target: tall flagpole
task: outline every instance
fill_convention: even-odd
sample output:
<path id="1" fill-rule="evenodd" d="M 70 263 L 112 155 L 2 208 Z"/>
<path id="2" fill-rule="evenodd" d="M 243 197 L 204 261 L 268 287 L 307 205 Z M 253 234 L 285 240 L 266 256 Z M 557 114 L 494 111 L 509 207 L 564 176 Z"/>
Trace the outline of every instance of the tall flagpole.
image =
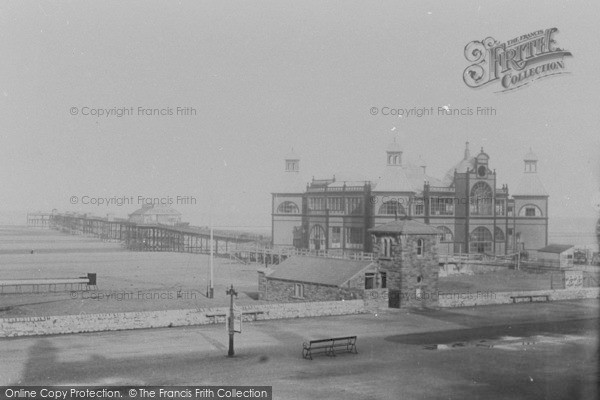
<path id="1" fill-rule="evenodd" d="M 213 243 L 214 239 L 213 226 L 213 210 L 212 193 L 210 196 L 210 214 L 209 218 L 210 224 L 210 233 L 209 248 L 210 246 L 209 255 L 209 284 L 207 288 L 207 295 L 206 293 L 207 298 L 214 298 L 214 275 L 213 271 L 214 269 L 213 265 L 214 253 Z"/>
<path id="2" fill-rule="evenodd" d="M 213 241 L 213 230 L 212 219 L 211 217 L 210 238 L 210 262 L 209 260 L 210 268 L 210 286 L 208 296 L 209 298 L 213 298 L 214 294 L 213 277 L 213 260 L 214 256 Z"/>

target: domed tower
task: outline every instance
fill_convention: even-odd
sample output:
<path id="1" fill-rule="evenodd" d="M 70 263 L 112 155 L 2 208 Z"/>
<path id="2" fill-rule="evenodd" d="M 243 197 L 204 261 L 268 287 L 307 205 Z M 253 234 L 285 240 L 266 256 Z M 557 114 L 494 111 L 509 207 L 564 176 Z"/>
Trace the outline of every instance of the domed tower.
<path id="1" fill-rule="evenodd" d="M 463 159 L 458 162 L 454 167 L 450 168 L 443 178 L 442 183 L 445 186 L 453 186 L 455 183 L 455 173 L 464 174 L 469 170 L 474 171 L 476 162 L 476 158 L 471 156 L 469 146 L 468 140 L 465 144 L 465 147 Z"/>
<path id="2" fill-rule="evenodd" d="M 515 223 L 515 234 L 525 250 L 536 250 L 547 245 L 548 229 L 548 202 L 549 196 L 539 177 L 537 165 L 538 158 L 534 152 L 530 148 L 528 153 L 523 157 L 524 167 L 522 176 L 516 189 L 513 194 L 514 202 L 514 210 L 516 218 Z"/>

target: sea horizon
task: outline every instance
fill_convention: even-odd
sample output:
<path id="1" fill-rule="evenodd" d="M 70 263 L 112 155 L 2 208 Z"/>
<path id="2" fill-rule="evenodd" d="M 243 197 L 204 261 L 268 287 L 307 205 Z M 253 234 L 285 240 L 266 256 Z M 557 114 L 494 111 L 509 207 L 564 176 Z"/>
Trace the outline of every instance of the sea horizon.
<path id="1" fill-rule="evenodd" d="M 558 216 L 549 218 L 548 235 L 548 243 L 565 244 L 588 248 L 594 251 L 599 251 L 598 240 L 596 234 L 596 228 L 597 218 L 577 216 Z M 26 226 L 27 222 L 26 218 L 27 212 L 17 211 L 13 212 L 9 211 L 0 211 L 0 226 Z M 271 227 L 267 225 L 259 225 L 257 224 L 245 225 L 240 224 L 239 226 L 216 227 L 218 229 L 235 230 L 264 235 L 270 235 Z M 208 226 L 205 224 L 192 224 L 190 225 L 199 226 Z"/>

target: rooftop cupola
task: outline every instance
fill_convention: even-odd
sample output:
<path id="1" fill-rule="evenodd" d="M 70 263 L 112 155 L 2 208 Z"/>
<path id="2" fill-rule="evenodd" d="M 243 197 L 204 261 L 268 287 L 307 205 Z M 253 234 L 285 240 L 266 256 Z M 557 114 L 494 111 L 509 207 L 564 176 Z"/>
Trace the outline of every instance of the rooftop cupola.
<path id="1" fill-rule="evenodd" d="M 387 154 L 387 166 L 402 166 L 402 151 L 399 144 L 397 142 L 395 137 L 394 140 L 388 147 L 386 152 Z"/>
<path id="2" fill-rule="evenodd" d="M 525 155 L 524 160 L 524 172 L 527 173 L 536 173 L 537 171 L 537 163 L 538 159 L 535 153 L 533 153 L 531 148 L 530 148 L 528 153 Z"/>
<path id="3" fill-rule="evenodd" d="M 532 152 L 531 147 L 528 152 L 524 157 L 524 172 L 518 185 L 513 195 L 516 196 L 540 196 L 547 197 L 548 195 L 537 173 L 537 165 L 538 157 Z"/>
<path id="4" fill-rule="evenodd" d="M 300 157 L 295 153 L 293 148 L 291 148 L 291 150 L 285 157 L 285 171 L 287 172 L 291 172 L 298 173 L 299 169 Z"/>

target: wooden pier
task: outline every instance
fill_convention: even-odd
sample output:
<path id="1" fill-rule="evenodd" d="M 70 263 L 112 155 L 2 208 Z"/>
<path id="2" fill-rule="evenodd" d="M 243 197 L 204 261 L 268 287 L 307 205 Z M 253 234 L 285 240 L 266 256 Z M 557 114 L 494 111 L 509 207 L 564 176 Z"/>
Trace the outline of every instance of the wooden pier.
<path id="1" fill-rule="evenodd" d="M 101 240 L 121 242 L 125 248 L 135 251 L 158 251 L 167 252 L 210 253 L 210 229 L 205 227 L 173 226 L 157 224 L 141 224 L 128 221 L 82 215 L 66 214 L 51 214 L 48 227 L 72 235 L 82 235 L 95 237 Z M 259 235 L 218 230 L 213 230 L 213 248 L 216 255 L 226 255 L 243 245 L 262 243 L 265 239 Z"/>
<path id="2" fill-rule="evenodd" d="M 133 251 L 177 252 L 210 254 L 210 228 L 205 227 L 179 226 L 172 226 L 157 224 L 142 224 L 119 219 L 113 219 L 75 214 L 53 214 L 44 214 L 48 220 L 45 224 L 34 223 L 35 219 L 28 219 L 29 226 L 40 227 L 46 227 L 58 230 L 67 234 L 91 236 L 104 241 L 110 241 L 121 242 L 124 247 Z M 259 235 L 214 229 L 213 234 L 213 243 L 214 255 L 218 257 L 226 257 L 244 264 L 255 263 L 268 265 L 277 264 L 292 256 L 306 256 L 358 260 L 375 260 L 375 256 L 371 253 L 348 250 L 314 250 L 290 248 L 271 248 L 266 245 L 265 238 Z"/>

